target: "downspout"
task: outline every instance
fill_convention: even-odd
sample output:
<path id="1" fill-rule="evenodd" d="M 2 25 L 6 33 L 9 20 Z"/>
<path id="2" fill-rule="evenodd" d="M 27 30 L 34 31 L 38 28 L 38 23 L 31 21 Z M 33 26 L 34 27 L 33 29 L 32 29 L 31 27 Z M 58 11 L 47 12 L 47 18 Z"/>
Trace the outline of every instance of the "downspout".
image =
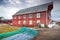
<path id="1" fill-rule="evenodd" d="M 47 9 L 46 11 L 46 27 L 47 25 Z"/>

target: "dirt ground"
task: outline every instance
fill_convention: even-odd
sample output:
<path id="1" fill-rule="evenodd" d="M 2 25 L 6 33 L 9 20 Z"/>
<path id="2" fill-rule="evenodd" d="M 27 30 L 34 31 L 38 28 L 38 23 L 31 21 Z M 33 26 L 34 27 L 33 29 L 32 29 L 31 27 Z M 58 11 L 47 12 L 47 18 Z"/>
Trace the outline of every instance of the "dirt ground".
<path id="1" fill-rule="evenodd" d="M 51 29 L 45 28 L 41 28 L 37 31 L 39 31 L 39 34 L 32 40 L 60 40 L 60 29 Z"/>

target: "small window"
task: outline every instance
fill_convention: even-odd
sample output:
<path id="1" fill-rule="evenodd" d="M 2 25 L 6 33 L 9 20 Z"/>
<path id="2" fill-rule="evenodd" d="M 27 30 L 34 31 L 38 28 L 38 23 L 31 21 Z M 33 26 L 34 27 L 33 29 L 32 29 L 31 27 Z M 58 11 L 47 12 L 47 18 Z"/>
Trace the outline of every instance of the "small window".
<path id="1" fill-rule="evenodd" d="M 32 20 L 30 20 L 29 22 L 30 26 L 32 24 Z"/>
<path id="2" fill-rule="evenodd" d="M 40 18 L 40 13 L 37 13 L 37 18 Z"/>
<path id="3" fill-rule="evenodd" d="M 26 17 L 26 15 L 23 15 L 24 20 Z"/>
<path id="4" fill-rule="evenodd" d="M 22 21 L 18 21 L 18 24 L 22 23 L 20 22 Z"/>
<path id="5" fill-rule="evenodd" d="M 22 18 L 20 17 L 22 16 L 18 16 L 18 19 Z"/>
<path id="6" fill-rule="evenodd" d="M 29 18 L 32 18 L 32 14 L 29 14 Z"/>
<path id="7" fill-rule="evenodd" d="M 37 23 L 40 23 L 40 20 L 37 20 Z"/>
<path id="8" fill-rule="evenodd" d="M 26 21 L 24 19 L 23 24 L 26 24 Z"/>

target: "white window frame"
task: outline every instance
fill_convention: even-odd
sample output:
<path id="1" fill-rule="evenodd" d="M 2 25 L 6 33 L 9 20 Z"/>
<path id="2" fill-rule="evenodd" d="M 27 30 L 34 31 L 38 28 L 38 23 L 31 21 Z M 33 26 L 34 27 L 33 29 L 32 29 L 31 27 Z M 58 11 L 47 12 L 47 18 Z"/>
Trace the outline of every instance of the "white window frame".
<path id="1" fill-rule="evenodd" d="M 26 20 L 25 21 L 24 19 L 23 24 L 26 24 Z"/>
<path id="2" fill-rule="evenodd" d="M 29 18 L 32 18 L 33 15 L 31 14 L 29 14 Z"/>
<path id="3" fill-rule="evenodd" d="M 36 17 L 37 15 L 37 18 L 40 18 L 40 13 L 37 13 Z"/>
<path id="4" fill-rule="evenodd" d="M 32 20 L 31 21 L 30 19 L 29 24 L 32 25 Z"/>
<path id="5" fill-rule="evenodd" d="M 22 18 L 20 17 L 22 16 L 18 16 L 18 19 Z"/>
<path id="6" fill-rule="evenodd" d="M 26 19 L 26 15 L 23 15 L 23 18 Z"/>
<path id="7" fill-rule="evenodd" d="M 40 20 L 37 20 L 37 23 L 40 23 Z"/>
<path id="8" fill-rule="evenodd" d="M 19 24 L 22 22 L 19 20 L 18 23 Z"/>

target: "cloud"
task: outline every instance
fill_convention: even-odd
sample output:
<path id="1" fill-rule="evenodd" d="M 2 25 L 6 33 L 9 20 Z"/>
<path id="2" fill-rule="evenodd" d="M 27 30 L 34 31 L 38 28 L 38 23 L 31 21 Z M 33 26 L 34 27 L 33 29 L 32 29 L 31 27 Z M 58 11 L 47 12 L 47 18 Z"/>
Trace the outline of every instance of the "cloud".
<path id="1" fill-rule="evenodd" d="M 22 2 L 18 0 L 10 0 L 9 2 L 14 5 L 17 4 L 22 4 Z"/>
<path id="2" fill-rule="evenodd" d="M 2 6 L 0 8 L 0 18 L 1 16 L 7 19 L 11 19 L 12 18 L 12 14 L 13 15 L 20 9 L 18 8 L 12 7 L 8 7 L 6 8 Z"/>
<path id="3" fill-rule="evenodd" d="M 52 20 L 56 21 L 60 21 L 60 9 L 58 10 L 53 9 L 51 12 L 51 13 L 52 18 L 51 16 Z"/>
<path id="4" fill-rule="evenodd" d="M 11 7 L 6 9 L 10 9 L 8 10 L 7 11 L 8 15 L 7 13 L 8 18 L 10 18 L 11 20 L 12 16 L 13 15 L 18 11 L 21 9 L 12 7 L 11 9 Z"/>
<path id="5" fill-rule="evenodd" d="M 19 7 L 21 4 L 22 6 L 22 1 L 18 0 L 4 0 L 0 2 L 0 6 L 5 6 L 6 7 L 10 6 Z"/>
<path id="6" fill-rule="evenodd" d="M 26 0 L 26 1 L 28 5 L 29 6 L 33 6 L 40 5 L 53 1 L 51 0 Z"/>
<path id="7" fill-rule="evenodd" d="M 11 4 L 19 4 L 23 3 L 19 0 L 5 0 L 3 1 Z"/>
<path id="8" fill-rule="evenodd" d="M 0 17 L 7 17 L 7 15 L 6 8 L 5 8 L 2 6 L 0 6 Z"/>
<path id="9" fill-rule="evenodd" d="M 9 19 L 10 18 L 11 19 L 13 14 L 14 14 L 21 9 L 28 7 L 23 3 L 21 2 L 23 1 L 17 0 L 2 0 L 4 1 L 1 0 L 0 5 L 0 16 L 4 16 L 2 17 Z M 2 3 L 2 4 L 1 5 L 1 3 Z"/>
<path id="10" fill-rule="evenodd" d="M 11 20 L 12 16 L 13 15 L 18 11 L 22 9 L 34 6 L 39 5 L 40 5 L 53 1 L 51 0 L 0 0 L 0 16 L 2 16 L 8 19 L 10 18 Z M 54 18 L 55 20 L 56 16 L 58 20 L 60 16 L 60 14 L 52 14 L 52 20 Z M 59 15 L 59 16 L 58 17 L 58 15 Z"/>

